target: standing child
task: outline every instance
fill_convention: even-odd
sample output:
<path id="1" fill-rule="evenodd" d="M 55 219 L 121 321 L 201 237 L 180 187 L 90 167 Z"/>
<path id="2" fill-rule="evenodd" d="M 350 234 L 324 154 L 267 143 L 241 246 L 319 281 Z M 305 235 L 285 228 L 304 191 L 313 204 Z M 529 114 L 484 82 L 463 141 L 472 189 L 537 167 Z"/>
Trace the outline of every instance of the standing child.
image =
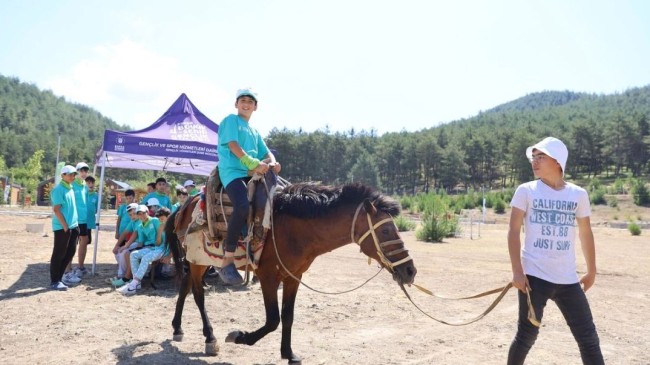
<path id="1" fill-rule="evenodd" d="M 185 188 L 181 188 L 176 190 L 176 193 L 177 201 L 172 207 L 171 213 L 173 213 L 179 209 L 187 200 L 188 196 L 188 192 Z"/>
<path id="2" fill-rule="evenodd" d="M 222 121 L 219 127 L 218 153 L 219 157 L 219 176 L 233 205 L 233 212 L 229 220 L 227 236 L 225 242 L 225 255 L 219 275 L 226 284 L 235 285 L 243 283 L 243 279 L 234 265 L 234 255 L 239 237 L 245 225 L 248 214 L 249 206 L 246 183 L 250 180 L 249 171 L 253 169 L 256 173 L 265 174 L 271 166 L 275 169 L 277 174 L 280 170 L 280 164 L 275 162 L 275 158 L 256 129 L 250 126 L 250 119 L 253 112 L 257 110 L 258 98 L 256 93 L 249 89 L 240 89 L 236 95 L 236 101 L 237 115 L 231 114 Z"/>
<path id="3" fill-rule="evenodd" d="M 578 344 L 583 364 L 604 364 L 596 329 L 585 293 L 594 283 L 597 271 L 594 238 L 590 224 L 590 200 L 585 190 L 563 179 L 569 151 L 561 140 L 552 137 L 548 137 L 527 149 L 526 154 L 531 163 L 536 180 L 520 185 L 513 196 L 511 203 L 512 208 L 508 236 L 508 245 L 513 275 L 513 285 L 518 289 L 519 305 L 518 330 L 508 353 L 508 364 L 523 364 L 539 333 L 539 328 L 530 323 L 527 317 L 527 291 L 529 291 L 532 304 L 537 318 L 541 321 L 547 301 L 552 299 L 561 311 Z M 576 271 L 576 258 L 575 251 L 576 225 L 587 267 L 586 273 L 579 279 Z M 525 229 L 525 241 L 522 248 L 520 234 L 522 224 Z"/>
<path id="4" fill-rule="evenodd" d="M 155 191 L 148 193 L 142 200 L 140 204 L 146 205 L 151 198 L 155 198 L 159 201 L 159 206 L 168 208 L 171 212 L 171 201 L 167 193 L 166 194 L 167 188 L 167 183 L 166 178 L 160 177 L 156 179 L 155 187 Z"/>
<path id="5" fill-rule="evenodd" d="M 134 203 L 135 197 L 135 193 L 133 189 L 129 189 L 125 191 L 125 202 L 120 205 L 117 211 L 117 217 L 115 238 L 118 242 L 119 246 L 123 246 L 126 241 L 119 241 L 119 238 L 127 227 L 131 224 L 132 218 L 127 209 L 128 206 Z M 137 203 L 136 206 L 137 209 Z"/>
<path id="6" fill-rule="evenodd" d="M 75 196 L 71 185 L 75 178 L 77 172 L 74 166 L 66 165 L 61 169 L 61 182 L 51 191 L 50 196 L 53 208 L 52 225 L 54 236 L 54 243 L 50 265 L 50 277 L 51 281 L 50 288 L 54 290 L 67 290 L 68 286 L 63 283 L 64 271 L 74 256 L 76 249 L 76 242 L 79 234 L 78 223 L 78 218 L 75 201 Z"/>
<path id="7" fill-rule="evenodd" d="M 98 201 L 98 195 L 95 189 L 95 183 L 96 181 L 94 177 L 89 175 L 85 179 L 86 185 L 88 190 L 87 203 L 87 219 L 88 241 L 88 245 L 92 244 L 92 230 L 97 228 L 96 222 L 96 218 Z"/>
<path id="8" fill-rule="evenodd" d="M 89 272 L 84 265 L 85 258 L 87 251 L 87 246 L 89 243 L 89 238 L 87 226 L 87 206 L 88 190 L 84 179 L 88 176 L 89 168 L 85 162 L 79 162 L 76 167 L 78 174 L 72 185 L 75 196 L 76 204 L 79 220 L 79 233 L 77 257 L 78 259 L 78 266 L 75 270 L 69 271 L 65 274 L 68 281 L 72 282 L 81 281 L 81 278 Z M 67 268 L 71 270 L 71 265 Z"/>

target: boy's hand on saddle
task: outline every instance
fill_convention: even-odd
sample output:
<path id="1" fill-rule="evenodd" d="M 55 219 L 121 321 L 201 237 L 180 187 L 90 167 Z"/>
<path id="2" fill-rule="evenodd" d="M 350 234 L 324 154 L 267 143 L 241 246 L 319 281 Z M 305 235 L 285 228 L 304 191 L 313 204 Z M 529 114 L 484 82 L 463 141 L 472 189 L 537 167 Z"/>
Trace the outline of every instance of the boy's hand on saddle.
<path id="1" fill-rule="evenodd" d="M 276 161 L 275 163 L 270 164 L 270 166 L 274 171 L 277 174 L 279 174 L 281 170 L 281 165 L 280 163 Z"/>
<path id="2" fill-rule="evenodd" d="M 266 163 L 261 161 L 255 169 L 253 169 L 253 172 L 260 174 L 264 174 L 268 171 L 270 166 Z"/>

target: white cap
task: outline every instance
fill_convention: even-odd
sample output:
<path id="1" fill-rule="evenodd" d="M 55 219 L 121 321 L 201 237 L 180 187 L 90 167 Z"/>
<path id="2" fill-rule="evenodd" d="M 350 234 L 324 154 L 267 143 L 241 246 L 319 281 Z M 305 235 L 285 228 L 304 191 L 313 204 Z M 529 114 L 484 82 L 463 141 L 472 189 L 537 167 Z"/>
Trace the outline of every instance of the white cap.
<path id="1" fill-rule="evenodd" d="M 136 211 L 136 212 L 140 213 L 138 212 L 144 212 L 148 213 L 149 211 L 147 206 L 145 205 L 139 205 Z"/>
<path id="2" fill-rule="evenodd" d="M 126 210 L 128 211 L 135 210 L 137 209 L 139 205 L 136 203 L 130 203 L 132 204 L 128 204 Z"/>
<path id="3" fill-rule="evenodd" d="M 76 170 L 78 171 L 83 168 L 88 168 L 89 170 L 89 166 L 84 162 L 79 162 L 76 166 Z"/>
<path id="4" fill-rule="evenodd" d="M 193 180 L 186 180 L 184 183 L 183 187 L 191 186 L 195 186 L 195 182 L 194 184 Z"/>
<path id="5" fill-rule="evenodd" d="M 154 197 L 150 198 L 149 198 L 146 204 L 149 206 L 159 206 L 161 205 L 158 199 Z"/>
<path id="6" fill-rule="evenodd" d="M 245 88 L 237 90 L 236 99 L 238 99 L 243 96 L 248 96 L 252 98 L 257 102 L 258 102 L 258 97 L 257 93 L 252 90 L 252 88 L 248 87 L 250 88 Z"/>
<path id="7" fill-rule="evenodd" d="M 556 160 L 560 165 L 564 175 L 567 160 L 568 158 L 568 150 L 565 144 L 560 140 L 556 138 L 552 137 L 548 137 L 532 146 L 528 147 L 526 151 L 526 155 L 530 161 L 532 158 L 532 154 L 535 149 L 540 151 L 552 158 Z"/>
<path id="8" fill-rule="evenodd" d="M 72 173 L 77 174 L 77 169 L 74 167 L 70 165 L 65 165 L 61 170 L 61 174 L 70 174 Z"/>

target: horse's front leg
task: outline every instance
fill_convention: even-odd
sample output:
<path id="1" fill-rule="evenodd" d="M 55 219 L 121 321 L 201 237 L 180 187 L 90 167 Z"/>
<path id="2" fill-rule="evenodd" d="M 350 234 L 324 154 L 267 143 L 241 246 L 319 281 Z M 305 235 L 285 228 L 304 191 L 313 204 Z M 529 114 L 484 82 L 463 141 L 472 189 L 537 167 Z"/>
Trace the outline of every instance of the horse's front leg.
<path id="1" fill-rule="evenodd" d="M 196 304 L 200 312 L 203 324 L 203 334 L 206 338 L 205 343 L 205 351 L 207 355 L 216 356 L 219 349 L 216 338 L 214 336 L 213 329 L 209 320 L 205 306 L 205 299 L 203 283 L 203 276 L 208 267 L 204 266 L 192 265 L 192 263 L 190 272 L 192 285 L 193 296 Z"/>
<path id="2" fill-rule="evenodd" d="M 278 301 L 277 290 L 279 286 L 279 282 L 274 274 L 266 274 L 262 275 L 258 275 L 262 289 L 265 307 L 266 317 L 265 325 L 253 332 L 235 331 L 228 334 L 225 341 L 228 342 L 233 342 L 237 344 L 243 344 L 252 345 L 269 333 L 273 331 L 278 327 L 280 320 Z"/>
<path id="3" fill-rule="evenodd" d="M 282 323 L 281 355 L 283 359 L 288 359 L 289 364 L 301 364 L 301 358 L 293 352 L 291 345 L 292 328 L 294 317 L 294 310 L 297 293 L 300 283 L 291 277 L 287 277 L 283 282 L 283 297 L 281 317 Z"/>
<path id="4" fill-rule="evenodd" d="M 173 340 L 179 342 L 183 340 L 184 333 L 181 326 L 182 322 L 182 314 L 186 297 L 190 291 L 191 287 L 191 278 L 189 274 L 185 274 L 182 279 L 181 285 L 179 291 L 179 295 L 177 300 L 175 312 L 174 317 L 172 321 L 172 325 L 174 330 L 173 335 Z"/>

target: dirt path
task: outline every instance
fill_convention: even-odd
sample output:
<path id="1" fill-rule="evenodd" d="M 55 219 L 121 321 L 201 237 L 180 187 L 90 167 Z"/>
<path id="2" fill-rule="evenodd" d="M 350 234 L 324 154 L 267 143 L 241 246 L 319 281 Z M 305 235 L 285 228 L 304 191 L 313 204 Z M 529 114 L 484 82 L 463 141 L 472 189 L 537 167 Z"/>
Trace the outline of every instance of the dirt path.
<path id="1" fill-rule="evenodd" d="M 264 311 L 260 286 L 234 290 L 213 284 L 206 301 L 221 349 L 217 357 L 204 357 L 200 317 L 191 298 L 187 301 L 184 318 L 185 341 L 171 342 L 171 323 L 176 297 L 173 281 L 159 281 L 159 290 L 147 288 L 135 297 L 127 298 L 115 293 L 104 281 L 114 274 L 115 264 L 110 251 L 113 242 L 111 234 L 102 232 L 98 257 L 97 275 L 66 292 L 47 291 L 52 240 L 49 218 L 0 216 L 0 248 L 4 253 L 0 258 L 0 364 L 284 364 L 279 355 L 280 337 L 279 329 L 251 347 L 223 343 L 226 334 L 234 329 L 253 330 L 264 324 Z M 424 317 L 409 303 L 388 274 L 382 273 L 363 288 L 346 295 L 327 296 L 302 288 L 298 294 L 293 335 L 293 349 L 304 358 L 303 364 L 503 364 L 515 330 L 517 298 L 512 290 L 491 314 L 480 322 L 464 327 L 444 326 Z M 588 292 L 607 364 L 650 364 L 650 327 L 646 324 L 650 318 L 650 242 L 646 236 L 631 237 L 625 230 L 596 227 L 599 272 L 595 287 Z M 507 226 L 500 224 L 483 226 L 480 239 L 452 239 L 442 245 L 416 242 L 411 232 L 403 236 L 419 270 L 416 282 L 441 294 L 465 295 L 500 286 L 511 280 L 505 239 Z M 318 289 L 338 291 L 358 285 L 376 272 L 376 264 L 369 265 L 356 246 L 350 245 L 318 258 L 303 279 Z M 580 364 L 577 347 L 557 308 L 552 304 L 547 307 L 540 336 L 529 357 L 529 364 Z M 463 302 L 450 302 L 429 298 L 411 288 L 414 299 L 427 311 L 445 320 L 464 320 L 483 311 L 492 298 Z M 25 232 L 25 223 L 44 223 L 49 236 Z M 585 271 L 580 252 L 578 270 Z"/>

